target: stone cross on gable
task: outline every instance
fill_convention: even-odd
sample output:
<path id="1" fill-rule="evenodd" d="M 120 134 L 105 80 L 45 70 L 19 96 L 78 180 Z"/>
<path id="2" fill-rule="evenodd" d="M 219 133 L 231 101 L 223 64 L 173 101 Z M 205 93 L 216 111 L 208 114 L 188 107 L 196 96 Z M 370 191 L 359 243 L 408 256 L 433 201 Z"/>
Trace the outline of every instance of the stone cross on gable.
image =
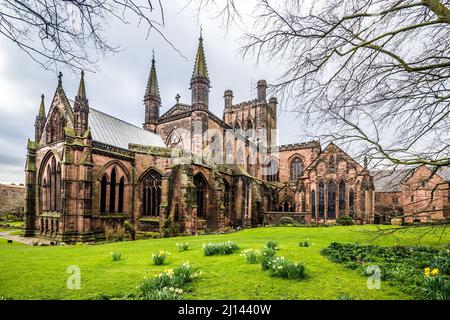
<path id="1" fill-rule="evenodd" d="M 181 96 L 177 93 L 177 94 L 175 97 L 177 105 L 179 102 L 179 100 Z"/>

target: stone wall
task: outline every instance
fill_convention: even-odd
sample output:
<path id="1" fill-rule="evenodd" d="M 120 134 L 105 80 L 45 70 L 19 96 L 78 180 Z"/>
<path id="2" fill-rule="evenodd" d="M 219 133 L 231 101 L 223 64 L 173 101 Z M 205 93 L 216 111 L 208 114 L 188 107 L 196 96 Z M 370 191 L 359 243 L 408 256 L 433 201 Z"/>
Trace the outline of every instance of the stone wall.
<path id="1" fill-rule="evenodd" d="M 10 214 L 23 213 L 25 204 L 25 187 L 22 185 L 10 185 L 0 184 L 0 215 Z"/>

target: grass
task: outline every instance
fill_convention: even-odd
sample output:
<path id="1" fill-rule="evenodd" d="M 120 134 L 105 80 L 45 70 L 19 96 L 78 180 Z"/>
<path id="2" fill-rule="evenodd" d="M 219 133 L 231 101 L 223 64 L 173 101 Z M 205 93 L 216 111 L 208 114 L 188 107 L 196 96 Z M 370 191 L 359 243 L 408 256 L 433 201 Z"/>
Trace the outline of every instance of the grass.
<path id="1" fill-rule="evenodd" d="M 400 287 L 382 281 L 381 290 L 368 290 L 366 284 L 367 278 L 354 271 L 332 262 L 320 255 L 320 250 L 335 241 L 344 242 L 374 243 L 384 245 L 407 244 L 424 244 L 433 245 L 450 242 L 450 233 L 447 229 L 442 237 L 440 233 L 431 231 L 430 227 L 414 227 L 403 229 L 392 235 L 387 235 L 373 239 L 377 226 L 351 226 L 345 227 L 311 228 L 283 227 L 249 229 L 231 234 L 153 239 L 97 245 L 84 245 L 49 247 L 33 247 L 15 243 L 8 245 L 4 239 L 0 239 L 0 296 L 16 299 L 99 299 L 102 295 L 121 296 L 133 290 L 144 278 L 189 261 L 202 275 L 192 286 L 192 292 L 185 295 L 186 299 L 336 299 L 343 296 L 350 296 L 354 299 L 412 299 L 412 296 L 402 292 Z M 270 239 L 278 242 L 280 249 L 276 256 L 283 256 L 291 261 L 303 263 L 306 268 L 306 278 L 300 281 L 272 278 L 265 272 L 261 271 L 259 264 L 247 264 L 239 254 L 244 250 L 250 248 L 260 250 Z M 203 256 L 202 244 L 210 242 L 224 242 L 230 240 L 234 242 L 242 249 L 235 254 L 224 256 Z M 81 290 L 67 290 L 66 283 L 69 276 L 66 272 L 69 265 L 78 265 L 81 271 Z M 163 266 L 156 266 L 151 263 L 151 254 L 160 250 L 165 250 L 173 252 L 167 264 Z M 174 252 L 175 244 L 182 241 L 189 242 L 189 251 Z M 122 259 L 118 261 L 111 261 L 111 252 L 122 252 Z M 298 242 L 307 237 L 311 247 L 299 248 Z"/>

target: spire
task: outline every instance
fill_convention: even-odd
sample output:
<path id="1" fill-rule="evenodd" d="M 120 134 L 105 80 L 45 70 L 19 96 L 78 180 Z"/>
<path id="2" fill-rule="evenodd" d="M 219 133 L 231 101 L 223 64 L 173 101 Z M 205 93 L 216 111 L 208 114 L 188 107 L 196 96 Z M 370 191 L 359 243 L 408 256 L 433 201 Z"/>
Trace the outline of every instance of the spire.
<path id="1" fill-rule="evenodd" d="M 86 131 L 89 127 L 89 104 L 86 95 L 85 83 L 84 78 L 84 71 L 81 71 L 81 77 L 78 92 L 74 100 L 73 108 L 74 116 L 74 126 L 75 134 L 80 137 L 85 135 Z"/>
<path id="2" fill-rule="evenodd" d="M 85 98 L 86 96 L 85 86 L 84 77 L 84 72 L 82 69 L 81 73 L 81 77 L 79 85 L 78 94 L 79 97 Z"/>
<path id="3" fill-rule="evenodd" d="M 38 116 L 41 118 L 45 118 L 46 114 L 45 109 L 44 98 L 45 98 L 43 93 L 41 96 L 41 102 L 40 104 Z"/>
<path id="4" fill-rule="evenodd" d="M 152 63 L 150 72 L 147 85 L 145 96 L 155 96 L 159 97 L 160 96 L 158 83 L 156 71 L 155 62 L 155 56 L 154 51 L 153 49 Z"/>
<path id="5" fill-rule="evenodd" d="M 194 69 L 193 73 L 192 78 L 199 77 L 203 77 L 207 79 L 209 79 L 209 78 L 206 61 L 204 53 L 202 31 L 200 31 L 199 43 L 198 45 L 195 63 Z"/>

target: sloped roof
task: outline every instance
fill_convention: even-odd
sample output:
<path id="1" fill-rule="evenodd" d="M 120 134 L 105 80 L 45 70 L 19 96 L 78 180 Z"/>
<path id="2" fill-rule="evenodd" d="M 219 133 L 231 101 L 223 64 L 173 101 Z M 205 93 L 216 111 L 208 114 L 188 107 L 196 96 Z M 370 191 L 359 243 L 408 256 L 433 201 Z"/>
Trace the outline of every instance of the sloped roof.
<path id="1" fill-rule="evenodd" d="M 134 125 L 97 110 L 90 108 L 89 119 L 89 125 L 93 140 L 99 142 L 124 149 L 128 149 L 130 143 L 149 146 L 162 147 L 166 147 L 161 137 L 156 134 Z"/>
<path id="2" fill-rule="evenodd" d="M 401 185 L 403 181 L 406 181 L 411 174 L 411 170 L 401 169 L 395 170 L 381 170 L 372 172 L 375 189 L 375 191 L 382 192 L 394 192 L 401 191 Z"/>
<path id="3" fill-rule="evenodd" d="M 450 181 L 450 166 L 442 166 L 444 167 L 440 167 L 437 171 L 437 174 L 443 179 L 446 181 Z"/>

